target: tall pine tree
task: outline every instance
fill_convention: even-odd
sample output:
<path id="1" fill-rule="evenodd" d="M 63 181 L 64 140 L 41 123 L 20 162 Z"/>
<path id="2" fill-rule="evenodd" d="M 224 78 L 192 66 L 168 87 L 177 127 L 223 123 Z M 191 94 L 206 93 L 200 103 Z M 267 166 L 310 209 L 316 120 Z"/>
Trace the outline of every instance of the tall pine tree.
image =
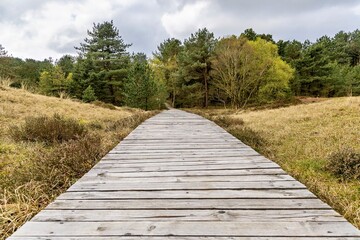
<path id="1" fill-rule="evenodd" d="M 206 108 L 209 104 L 209 90 L 211 65 L 210 58 L 214 50 L 217 41 L 214 36 L 214 34 L 210 32 L 205 28 L 198 30 L 195 34 L 191 34 L 190 38 L 184 41 L 184 48 L 179 55 L 178 59 L 179 65 L 179 71 L 180 77 L 183 83 L 183 105 L 189 105 L 194 103 L 201 104 Z"/>
<path id="2" fill-rule="evenodd" d="M 119 34 L 119 30 L 114 26 L 113 21 L 107 22 L 94 24 L 92 30 L 88 30 L 88 38 L 84 38 L 84 43 L 80 43 L 80 47 L 75 47 L 78 51 L 79 55 L 77 66 L 75 66 L 74 79 L 77 86 L 74 87 L 75 94 L 81 97 L 82 93 L 89 85 L 94 89 L 97 99 L 119 105 L 123 103 L 123 93 L 125 80 L 127 76 L 127 70 L 129 63 L 129 55 L 126 49 L 131 45 L 125 43 Z"/>
<path id="3" fill-rule="evenodd" d="M 158 103 L 157 98 L 157 86 L 155 82 L 150 68 L 146 59 L 146 55 L 142 53 L 138 53 L 132 57 L 132 61 L 127 82 L 125 86 L 125 92 L 126 96 L 125 101 L 127 106 L 141 108 L 147 110 L 157 108 Z"/>
<path id="4" fill-rule="evenodd" d="M 178 94 L 179 94 L 180 88 L 178 76 L 177 71 L 178 73 L 178 67 L 177 56 L 181 53 L 182 49 L 181 41 L 175 38 L 171 38 L 166 40 L 158 46 L 158 51 L 154 53 L 154 58 L 152 63 L 161 73 L 161 80 L 165 83 L 167 92 L 168 91 L 171 102 L 171 106 L 175 107 Z"/>

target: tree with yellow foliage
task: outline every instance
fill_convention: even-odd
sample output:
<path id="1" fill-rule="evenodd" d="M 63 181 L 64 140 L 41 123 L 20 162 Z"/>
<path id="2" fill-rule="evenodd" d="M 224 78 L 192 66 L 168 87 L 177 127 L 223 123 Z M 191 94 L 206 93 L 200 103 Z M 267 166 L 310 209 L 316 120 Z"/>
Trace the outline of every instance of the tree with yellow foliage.
<path id="1" fill-rule="evenodd" d="M 232 36 L 220 40 L 216 46 L 211 63 L 212 68 L 211 75 L 213 79 L 213 85 L 222 91 L 229 100 L 234 108 L 244 107 L 250 102 L 269 102 L 275 100 L 280 100 L 288 95 L 289 91 L 288 82 L 293 76 L 294 70 L 279 57 L 276 45 L 263 39 L 259 38 L 253 41 L 246 39 L 248 38 Z"/>

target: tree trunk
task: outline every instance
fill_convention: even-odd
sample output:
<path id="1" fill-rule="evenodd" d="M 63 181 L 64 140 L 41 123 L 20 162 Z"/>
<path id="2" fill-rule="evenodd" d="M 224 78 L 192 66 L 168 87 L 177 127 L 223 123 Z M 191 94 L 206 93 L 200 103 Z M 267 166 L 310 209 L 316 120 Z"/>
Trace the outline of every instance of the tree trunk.
<path id="1" fill-rule="evenodd" d="M 145 100 L 145 109 L 147 112 L 148 108 L 148 97 L 146 97 Z"/>
<path id="2" fill-rule="evenodd" d="M 205 102 L 204 107 L 207 108 L 208 106 L 208 79 L 207 72 L 205 69 L 204 76 L 204 80 L 205 96 Z"/>
<path id="3" fill-rule="evenodd" d="M 176 97 L 175 96 L 176 92 L 174 88 L 172 96 L 172 107 L 174 108 L 175 107 L 175 103 Z"/>

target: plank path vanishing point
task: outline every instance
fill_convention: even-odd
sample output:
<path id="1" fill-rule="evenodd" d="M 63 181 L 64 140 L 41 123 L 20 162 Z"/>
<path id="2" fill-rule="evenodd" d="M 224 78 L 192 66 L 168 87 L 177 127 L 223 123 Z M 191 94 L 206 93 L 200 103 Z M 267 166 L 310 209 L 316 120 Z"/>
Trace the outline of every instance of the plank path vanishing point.
<path id="1" fill-rule="evenodd" d="M 360 239 L 360 232 L 326 204 L 317 198 L 300 183 L 288 175 L 276 164 L 262 156 L 213 123 L 199 116 L 178 110 L 169 110 L 161 113 L 143 123 L 109 153 L 92 169 L 64 193 L 9 238 L 26 240 L 45 239 L 114 239 L 129 240 L 140 239 L 155 240 L 178 239 L 186 240 L 205 239 L 345 239 Z"/>

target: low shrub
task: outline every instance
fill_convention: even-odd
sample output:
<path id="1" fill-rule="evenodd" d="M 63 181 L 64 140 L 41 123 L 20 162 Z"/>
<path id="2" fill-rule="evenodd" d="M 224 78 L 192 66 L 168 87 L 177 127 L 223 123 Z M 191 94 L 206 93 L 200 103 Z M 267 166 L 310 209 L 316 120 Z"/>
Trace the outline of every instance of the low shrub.
<path id="1" fill-rule="evenodd" d="M 267 143 L 264 137 L 263 138 L 260 132 L 255 131 L 248 127 L 240 127 L 238 128 L 233 128 L 229 129 L 229 132 L 234 136 L 240 140 L 247 145 L 251 146 L 253 148 L 257 151 L 259 151 L 265 154 L 265 151 Z"/>
<path id="2" fill-rule="evenodd" d="M 240 118 L 235 118 L 227 116 L 221 116 L 217 117 L 211 117 L 212 120 L 217 124 L 222 127 L 226 127 L 225 128 L 232 126 L 242 126 L 244 125 L 244 121 Z"/>
<path id="3" fill-rule="evenodd" d="M 353 148 L 345 147 L 342 148 L 332 153 L 328 156 L 328 161 L 326 165 L 326 169 L 335 175 L 345 180 L 355 179 L 360 180 L 360 152 L 355 151 Z"/>
<path id="4" fill-rule="evenodd" d="M 35 159 L 29 163 L 26 163 L 27 166 L 19 166 L 13 170 L 11 178 L 9 178 L 1 183 L 2 187 L 10 188 L 15 185 L 24 185 L 31 181 L 41 183 L 48 193 L 52 191 L 65 189 L 71 185 L 74 180 L 79 178 L 89 170 L 105 153 L 101 141 L 101 137 L 97 134 L 88 134 L 80 139 L 72 140 L 56 145 L 50 149 L 45 149 L 41 148 L 37 149 L 33 156 Z"/>
<path id="5" fill-rule="evenodd" d="M 116 110 L 116 107 L 113 105 L 109 103 L 105 103 L 101 101 L 97 101 L 99 100 L 91 102 L 93 105 L 108 109 L 112 110 Z"/>
<path id="6" fill-rule="evenodd" d="M 102 154 L 101 139 L 97 134 L 88 135 L 89 134 L 78 140 L 72 140 L 58 145 L 51 151 L 44 151 L 39 154 L 39 159 L 33 162 L 30 171 L 32 171 L 33 175 L 32 179 L 44 183 L 46 182 L 52 189 L 60 189 L 68 187 L 75 179 L 79 178 L 89 170 L 100 158 Z"/>
<path id="7" fill-rule="evenodd" d="M 142 114 L 138 114 L 120 119 L 109 125 L 106 130 L 109 131 L 116 131 L 123 128 L 134 128 L 136 127 L 146 119 L 153 114 L 149 113 L 149 114 L 144 113 Z"/>
<path id="8" fill-rule="evenodd" d="M 13 126 L 10 130 L 10 134 L 14 140 L 31 141 L 38 141 L 43 142 L 47 144 L 60 143 L 66 141 L 78 139 L 87 133 L 85 126 L 74 119 L 67 119 L 63 117 L 58 114 L 54 114 L 53 117 L 45 116 L 31 117 L 25 118 L 25 123 L 21 126 Z"/>
<path id="9" fill-rule="evenodd" d="M 59 194 L 69 187 L 77 179 L 87 172 L 98 160 L 104 153 L 100 138 L 97 134 L 86 134 L 83 138 L 58 144 L 51 149 L 37 149 L 34 153 L 34 160 L 22 166 L 20 162 L 18 167 L 14 168 L 12 172 L 5 178 L 0 183 L 2 189 L 0 203 L 0 230 L 5 236 L 11 233 L 28 220 L 35 214 L 48 204 Z"/>

